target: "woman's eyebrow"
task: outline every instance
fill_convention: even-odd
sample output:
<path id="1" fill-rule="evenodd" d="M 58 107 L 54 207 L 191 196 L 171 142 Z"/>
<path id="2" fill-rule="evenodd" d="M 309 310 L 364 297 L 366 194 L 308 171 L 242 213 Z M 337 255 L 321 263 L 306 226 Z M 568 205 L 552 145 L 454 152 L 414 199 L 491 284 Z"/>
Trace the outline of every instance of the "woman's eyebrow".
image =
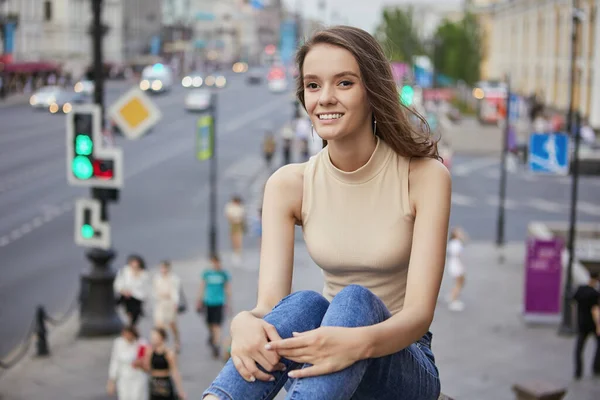
<path id="1" fill-rule="evenodd" d="M 358 79 L 360 79 L 359 75 L 351 71 L 344 71 L 334 75 L 334 78 L 339 78 L 345 76 L 353 76 L 357 78 Z M 305 80 L 310 79 L 318 79 L 320 78 L 316 75 L 312 74 L 307 74 L 303 76 Z"/>

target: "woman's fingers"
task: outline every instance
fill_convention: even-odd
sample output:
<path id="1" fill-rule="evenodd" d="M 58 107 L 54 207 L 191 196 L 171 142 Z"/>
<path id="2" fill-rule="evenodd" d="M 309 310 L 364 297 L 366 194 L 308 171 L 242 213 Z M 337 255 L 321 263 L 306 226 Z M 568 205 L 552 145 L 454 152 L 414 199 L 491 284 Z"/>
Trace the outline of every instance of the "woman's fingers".
<path id="1" fill-rule="evenodd" d="M 270 381 L 275 380 L 273 376 L 262 371 L 258 367 L 256 363 L 252 358 L 248 357 L 243 357 L 245 358 L 241 358 L 242 362 L 249 373 L 251 377 L 248 381 L 253 382 L 257 379 L 263 381 Z"/>
<path id="2" fill-rule="evenodd" d="M 255 377 L 249 372 L 245 365 L 242 361 L 240 357 L 234 356 L 232 356 L 232 361 L 236 369 L 240 375 L 245 380 L 249 382 L 253 382 L 255 381 Z"/>

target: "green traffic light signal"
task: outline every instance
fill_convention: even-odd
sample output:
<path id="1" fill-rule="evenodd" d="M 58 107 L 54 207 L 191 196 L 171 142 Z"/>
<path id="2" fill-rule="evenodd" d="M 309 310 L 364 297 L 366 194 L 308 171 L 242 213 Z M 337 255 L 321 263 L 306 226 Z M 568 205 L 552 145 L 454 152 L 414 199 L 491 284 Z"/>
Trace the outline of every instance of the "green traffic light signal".
<path id="1" fill-rule="evenodd" d="M 402 103 L 406 106 L 408 106 L 412 105 L 414 96 L 414 89 L 409 85 L 405 85 L 404 87 L 403 85 L 400 95 L 400 99 Z"/>
<path id="2" fill-rule="evenodd" d="M 72 171 L 75 177 L 83 180 L 91 178 L 93 174 L 93 167 L 91 162 L 86 156 L 78 155 L 73 159 L 72 164 Z"/>
<path id="3" fill-rule="evenodd" d="M 84 224 L 81 228 L 81 236 L 86 239 L 89 239 L 93 237 L 95 233 L 94 229 L 91 225 L 87 224 Z"/>
<path id="4" fill-rule="evenodd" d="M 92 154 L 93 148 L 93 142 L 90 136 L 78 134 L 75 139 L 75 151 L 77 155 L 83 155 L 87 156 Z"/>

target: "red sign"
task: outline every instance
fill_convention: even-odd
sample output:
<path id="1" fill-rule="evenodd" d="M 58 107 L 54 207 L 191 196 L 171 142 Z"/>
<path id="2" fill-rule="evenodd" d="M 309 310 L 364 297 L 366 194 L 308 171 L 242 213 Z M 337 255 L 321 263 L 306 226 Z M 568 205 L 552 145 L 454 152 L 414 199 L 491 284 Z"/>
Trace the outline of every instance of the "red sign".
<path id="1" fill-rule="evenodd" d="M 454 98 L 454 90 L 450 88 L 440 88 L 436 89 L 423 89 L 423 99 L 427 101 L 430 100 L 441 100 L 448 101 Z"/>

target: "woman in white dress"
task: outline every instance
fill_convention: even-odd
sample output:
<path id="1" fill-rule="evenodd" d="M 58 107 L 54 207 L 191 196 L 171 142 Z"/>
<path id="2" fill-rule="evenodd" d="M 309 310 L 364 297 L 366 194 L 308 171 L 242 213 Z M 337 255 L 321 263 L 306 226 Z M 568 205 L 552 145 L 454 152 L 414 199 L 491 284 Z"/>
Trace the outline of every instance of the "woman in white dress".
<path id="1" fill-rule="evenodd" d="M 107 383 L 107 393 L 112 396 L 116 394 L 119 400 L 146 400 L 148 397 L 148 391 L 149 383 L 147 374 L 141 369 L 133 366 L 135 360 L 144 356 L 144 352 L 146 348 L 144 341 L 139 338 L 137 331 L 134 327 L 125 327 L 122 332 L 121 336 L 115 339 L 112 350 L 109 369 L 109 379 Z"/>
<path id="2" fill-rule="evenodd" d="M 119 298 L 119 303 L 123 305 L 129 320 L 127 325 L 136 326 L 139 317 L 143 315 L 143 305 L 149 291 L 150 282 L 148 274 L 145 269 L 145 264 L 143 260 L 140 256 L 133 255 L 128 257 L 127 265 L 119 271 L 114 282 L 114 290 Z"/>
<path id="3" fill-rule="evenodd" d="M 464 308 L 464 304 L 460 299 L 460 295 L 464 286 L 465 280 L 465 268 L 462 259 L 462 255 L 466 236 L 460 228 L 454 228 L 451 232 L 450 239 L 447 248 L 447 252 L 448 256 L 447 263 L 448 272 L 455 282 L 449 298 L 449 309 L 453 311 L 462 311 Z"/>
<path id="4" fill-rule="evenodd" d="M 154 308 L 154 320 L 155 326 L 165 329 L 169 329 L 173 332 L 176 352 L 179 352 L 180 346 L 180 340 L 177 323 L 178 306 L 180 301 L 180 293 L 181 283 L 179 278 L 171 271 L 171 265 L 169 261 L 163 261 L 160 266 L 160 272 L 154 277 L 153 284 L 153 292 L 155 301 Z"/>

